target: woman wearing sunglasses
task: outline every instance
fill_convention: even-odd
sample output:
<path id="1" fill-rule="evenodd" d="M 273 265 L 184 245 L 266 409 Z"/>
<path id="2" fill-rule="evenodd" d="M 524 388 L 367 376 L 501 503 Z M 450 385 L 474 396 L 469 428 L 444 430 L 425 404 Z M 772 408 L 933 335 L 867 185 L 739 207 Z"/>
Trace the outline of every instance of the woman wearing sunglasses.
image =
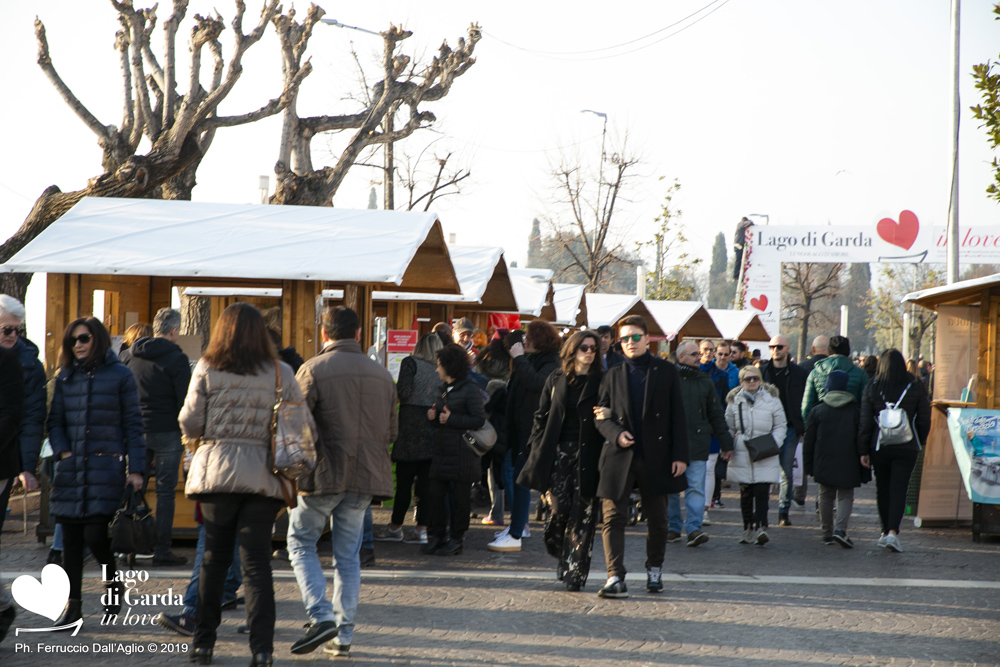
<path id="1" fill-rule="evenodd" d="M 771 484 L 780 481 L 780 467 L 778 454 L 755 462 L 751 459 L 746 444 L 747 440 L 770 434 L 777 445 L 784 441 L 787 424 L 777 386 L 762 382 L 760 370 L 752 366 L 745 366 L 739 373 L 740 386 L 730 391 L 727 397 L 726 422 L 734 437 L 734 455 L 728 466 L 727 480 L 740 484 L 740 500 L 744 531 L 739 543 L 763 545 L 770 541 L 767 534 L 768 520 L 768 498 Z"/>
<path id="2" fill-rule="evenodd" d="M 70 580 L 69 602 L 56 625 L 66 625 L 81 618 L 81 595 L 84 545 L 88 547 L 98 562 L 113 572 L 116 568 L 108 537 L 108 524 L 121 503 L 124 487 L 130 483 L 136 491 L 142 487 L 145 453 L 139 397 L 134 376 L 111 349 L 110 336 L 100 321 L 94 318 L 78 318 L 65 331 L 48 422 L 48 433 L 56 461 L 51 496 L 51 512 L 63 530 L 63 566 Z M 122 586 L 119 582 L 108 586 L 111 601 L 122 599 Z M 104 605 L 105 614 L 118 614 L 121 602 Z"/>
<path id="3" fill-rule="evenodd" d="M 523 486 L 549 494 L 551 511 L 544 529 L 543 539 L 548 553 L 558 559 L 557 576 L 564 581 L 567 591 L 579 591 L 588 578 L 597 518 L 596 496 L 598 477 L 598 461 L 604 439 L 595 427 L 594 416 L 602 374 L 602 364 L 596 361 L 601 343 L 593 331 L 579 331 L 570 336 L 560 349 L 561 366 L 549 376 L 542 390 L 538 409 L 535 414 L 527 461 L 517 481 Z"/>

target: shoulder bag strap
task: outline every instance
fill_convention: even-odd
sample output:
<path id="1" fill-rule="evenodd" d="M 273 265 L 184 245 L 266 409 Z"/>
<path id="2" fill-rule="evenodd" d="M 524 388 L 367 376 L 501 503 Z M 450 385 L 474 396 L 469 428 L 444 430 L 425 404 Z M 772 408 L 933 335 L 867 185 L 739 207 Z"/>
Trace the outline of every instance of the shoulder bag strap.
<path id="1" fill-rule="evenodd" d="M 746 431 L 743 419 L 742 404 L 743 403 L 739 403 L 738 406 L 739 415 L 741 431 L 746 436 Z"/>

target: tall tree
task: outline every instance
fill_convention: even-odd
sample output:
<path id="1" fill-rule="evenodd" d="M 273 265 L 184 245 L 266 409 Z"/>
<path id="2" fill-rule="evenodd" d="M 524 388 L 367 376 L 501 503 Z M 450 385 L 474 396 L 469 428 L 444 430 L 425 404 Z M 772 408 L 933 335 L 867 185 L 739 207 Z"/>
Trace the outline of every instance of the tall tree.
<path id="1" fill-rule="evenodd" d="M 971 108 L 974 117 L 982 122 L 980 127 L 985 128 L 990 146 L 995 150 L 1000 147 L 1000 62 L 994 61 L 972 66 L 976 89 L 980 91 L 981 97 L 980 103 Z M 1000 162 L 995 156 L 992 163 L 994 174 L 994 182 L 988 186 L 986 192 L 991 198 L 1000 201 Z M 1000 20 L 1000 4 L 996 4 L 993 9 L 993 13 L 997 15 L 994 20 Z"/>
<path id="2" fill-rule="evenodd" d="M 794 263 L 784 263 L 782 267 L 782 289 L 783 311 L 788 319 L 798 328 L 798 344 L 796 357 L 802 360 L 809 349 L 809 337 L 810 327 L 812 323 L 834 325 L 836 320 L 824 306 L 838 296 L 841 290 L 840 275 L 844 264 Z"/>
<path id="3" fill-rule="evenodd" d="M 253 111 L 235 116 L 220 116 L 217 110 L 243 73 L 242 59 L 247 50 L 261 39 L 269 21 L 280 13 L 278 0 L 267 0 L 256 26 L 248 33 L 243 33 L 244 2 L 236 0 L 236 13 L 231 25 L 235 43 L 227 64 L 220 39 L 226 27 L 221 17 L 195 16 L 189 42 L 190 59 L 186 93 L 177 88 L 176 37 L 187 10 L 188 0 L 174 0 L 172 13 L 162 25 L 164 48 L 159 57 L 153 50 L 150 39 L 157 25 L 156 7 L 136 9 L 132 0 L 110 0 L 119 15 L 120 28 L 115 39 L 123 90 L 123 117 L 119 125 L 101 123 L 57 72 L 51 55 L 44 24 L 37 18 L 35 24 L 39 66 L 68 106 L 97 137 L 103 172 L 89 181 L 84 189 L 64 193 L 54 184 L 45 189 L 18 231 L 0 247 L 0 262 L 6 261 L 85 196 L 105 197 L 190 199 L 197 168 L 213 140 L 216 129 L 254 122 L 280 112 L 291 102 L 299 85 L 312 69 L 308 62 L 286 73 L 282 94 Z M 1 274 L 0 291 L 24 299 L 31 274 Z M 211 60 L 211 80 L 202 81 L 202 62 L 206 49 Z M 144 138 L 150 143 L 146 154 L 136 154 Z"/>
<path id="4" fill-rule="evenodd" d="M 728 271 L 727 246 L 724 233 L 720 232 L 716 236 L 712 251 L 712 257 L 709 272 L 708 307 L 722 309 L 730 308 L 734 297 L 734 291 L 731 284 L 727 279 Z"/>
<path id="5" fill-rule="evenodd" d="M 849 264 L 847 280 L 844 286 L 842 295 L 841 302 L 848 307 L 848 336 L 851 341 L 852 349 L 860 351 L 874 348 L 875 342 L 867 321 L 868 304 L 872 296 L 870 264 L 866 263 Z"/>
<path id="6" fill-rule="evenodd" d="M 683 225 L 680 221 L 683 212 L 674 206 L 673 200 L 681 187 L 679 181 L 675 179 L 674 183 L 667 189 L 660 213 L 654 221 L 660 224 L 652 240 L 637 245 L 637 250 L 652 249 L 654 253 L 653 270 L 646 273 L 646 294 L 648 298 L 656 300 L 691 300 L 695 296 L 697 289 L 692 272 L 702 259 L 692 257 L 688 252 L 688 241 L 684 234 Z"/>
<path id="7" fill-rule="evenodd" d="M 557 237 L 551 235 L 542 237 L 539 259 L 531 268 L 544 268 L 553 270 L 555 281 L 577 284 L 586 284 L 586 276 L 573 259 L 573 254 L 578 257 L 586 253 L 585 242 L 582 238 Z M 602 272 L 600 286 L 595 290 L 589 290 L 597 293 L 634 294 L 637 288 L 637 268 L 642 262 L 639 256 L 622 250 L 614 259 L 607 263 Z"/>
<path id="8" fill-rule="evenodd" d="M 269 203 L 302 205 L 331 206 L 334 195 L 367 146 L 391 144 L 436 121 L 434 113 L 421 108 L 422 104 L 440 100 L 448 94 L 456 78 L 464 74 L 475 62 L 473 52 L 482 35 L 480 27 L 474 24 L 469 27 L 467 37 L 459 38 L 456 50 L 444 42 L 429 64 L 411 62 L 411 57 L 400 52 L 400 45 L 413 34 L 395 25 L 380 33 L 383 43 L 380 79 L 371 87 L 363 77 L 364 97 L 355 101 L 363 106 L 352 113 L 300 117 L 295 97 L 285 109 L 276 165 L 277 185 Z M 286 81 L 300 68 L 313 27 L 326 12 L 313 4 L 302 23 L 296 22 L 294 10 L 275 18 L 282 53 L 283 75 Z M 314 168 L 310 143 L 318 133 L 355 130 L 334 166 Z M 395 129 L 393 119 L 397 111 L 405 107 L 410 113 L 403 126 Z"/>
<path id="9" fill-rule="evenodd" d="M 925 336 L 937 320 L 937 312 L 902 302 L 903 297 L 910 292 L 938 286 L 944 283 L 944 267 L 939 264 L 890 264 L 882 264 L 877 286 L 868 304 L 868 327 L 872 329 L 879 349 L 893 347 L 902 350 L 902 337 L 904 333 L 904 314 L 909 314 L 909 330 L 904 334 L 909 336 L 911 355 L 915 357 L 924 350 Z"/>
<path id="10" fill-rule="evenodd" d="M 526 267 L 536 268 L 551 268 L 543 265 L 543 242 L 540 222 L 538 218 L 532 219 L 532 226 L 528 241 L 528 245 L 527 262 Z"/>

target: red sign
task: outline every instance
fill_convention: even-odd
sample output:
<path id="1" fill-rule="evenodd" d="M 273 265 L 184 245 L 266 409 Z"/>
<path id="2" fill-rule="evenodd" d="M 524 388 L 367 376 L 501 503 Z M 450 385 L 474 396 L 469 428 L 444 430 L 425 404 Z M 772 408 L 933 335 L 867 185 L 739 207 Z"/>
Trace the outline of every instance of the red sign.
<path id="1" fill-rule="evenodd" d="M 387 352 L 392 353 L 412 354 L 419 337 L 419 331 L 409 330 L 389 330 L 387 333 Z"/>

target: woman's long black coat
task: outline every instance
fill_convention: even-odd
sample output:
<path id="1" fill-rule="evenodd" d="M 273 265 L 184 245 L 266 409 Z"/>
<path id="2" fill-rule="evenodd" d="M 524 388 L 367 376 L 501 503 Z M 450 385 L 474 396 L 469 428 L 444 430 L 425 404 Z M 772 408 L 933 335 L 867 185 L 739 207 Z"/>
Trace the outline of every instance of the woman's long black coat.
<path id="1" fill-rule="evenodd" d="M 429 477 L 433 479 L 471 483 L 481 479 L 481 469 L 480 458 L 471 450 L 462 437 L 465 431 L 479 429 L 484 425 L 486 418 L 482 396 L 478 387 L 472 380 L 467 377 L 455 382 L 450 392 L 442 385 L 442 393 L 433 407 L 438 417 L 445 406 L 449 409 L 450 415 L 446 424 L 441 424 L 436 417 L 431 465 Z"/>
<path id="2" fill-rule="evenodd" d="M 513 459 L 525 448 L 532 431 L 535 413 L 538 409 L 541 393 L 547 379 L 559 366 L 558 352 L 525 354 L 512 360 L 513 369 L 508 386 L 507 411 L 508 422 L 507 437 L 508 447 Z"/>
<path id="3" fill-rule="evenodd" d="M 529 452 L 524 468 L 516 481 L 520 485 L 543 492 L 549 489 L 559 439 L 565 419 L 567 404 L 568 378 L 561 369 L 550 375 L 541 393 L 539 407 L 534 416 L 534 424 L 529 443 Z M 593 409 L 597 404 L 601 378 L 600 374 L 589 374 L 576 406 L 580 417 L 580 454 L 578 468 L 581 497 L 595 497 L 599 478 L 598 463 L 604 438 L 596 428 Z"/>

